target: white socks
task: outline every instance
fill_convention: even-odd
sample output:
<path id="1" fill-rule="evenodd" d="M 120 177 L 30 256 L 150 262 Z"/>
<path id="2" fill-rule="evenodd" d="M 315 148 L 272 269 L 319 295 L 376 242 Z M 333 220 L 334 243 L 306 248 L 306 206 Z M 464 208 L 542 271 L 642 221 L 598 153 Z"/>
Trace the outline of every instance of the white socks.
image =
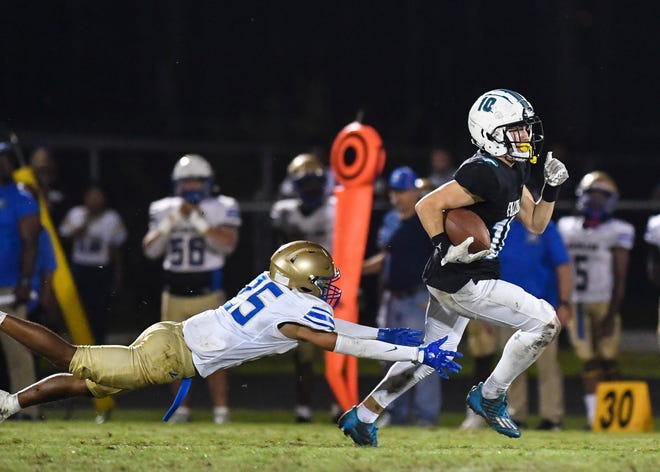
<path id="1" fill-rule="evenodd" d="M 8 314 L 2 311 L 0 311 L 0 324 L 2 324 L 2 323 L 5 319 L 7 315 Z"/>
<path id="2" fill-rule="evenodd" d="M 542 348 L 532 349 L 532 346 L 539 341 L 539 334 L 530 332 L 516 331 L 507 342 L 505 346 L 500 360 L 491 374 L 482 387 L 482 393 L 485 399 L 493 399 L 506 392 L 515 378 L 517 377 L 536 361 L 543 351 Z"/>
<path id="3" fill-rule="evenodd" d="M 583 398 L 584 398 L 584 402 L 587 414 L 588 423 L 591 427 L 593 425 L 595 417 L 596 403 L 596 393 L 590 394 L 585 394 Z"/>
<path id="4" fill-rule="evenodd" d="M 379 415 L 377 413 L 373 412 L 367 408 L 362 404 L 357 405 L 357 415 L 359 420 L 366 423 L 373 423 L 377 420 Z"/>

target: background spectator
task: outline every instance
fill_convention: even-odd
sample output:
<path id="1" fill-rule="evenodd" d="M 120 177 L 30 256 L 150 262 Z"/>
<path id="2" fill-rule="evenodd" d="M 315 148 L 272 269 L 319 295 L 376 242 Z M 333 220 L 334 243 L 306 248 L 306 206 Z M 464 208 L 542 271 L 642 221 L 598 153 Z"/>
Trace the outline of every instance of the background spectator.
<path id="1" fill-rule="evenodd" d="M 10 148 L 6 143 L 0 143 L 0 311 L 10 311 L 25 320 L 27 316 L 27 306 L 29 302 L 38 250 L 38 244 L 41 227 L 38 203 L 27 190 L 13 181 L 12 174 L 14 170 Z M 12 339 L 5 335 L 1 335 L 0 339 L 3 348 L 11 390 L 19 390 L 35 382 L 35 369 L 32 353 Z M 39 411 L 37 407 L 29 407 L 20 418 L 29 419 L 39 419 Z"/>
<path id="2" fill-rule="evenodd" d="M 106 207 L 106 195 L 104 189 L 98 184 L 90 184 L 84 194 L 84 203 L 69 210 L 59 228 L 60 235 L 64 238 L 72 241 L 71 270 L 90 324 L 95 343 L 105 343 L 108 317 L 111 309 L 111 294 L 122 288 L 123 264 L 120 248 L 127 237 L 127 231 L 119 214 L 114 210 Z"/>
<path id="3" fill-rule="evenodd" d="M 389 181 L 389 196 L 393 209 L 385 215 L 378 234 L 379 253 L 365 260 L 363 267 L 363 275 L 381 272 L 384 290 L 378 318 L 379 327 L 405 326 L 413 329 L 424 330 L 428 300 L 428 293 L 422 281 L 421 275 L 433 249 L 415 211 L 415 205 L 421 193 L 415 182 L 419 180 L 415 171 L 408 167 L 398 167 L 391 173 Z M 411 424 L 411 412 L 417 425 L 435 425 L 440 409 L 441 399 L 440 376 L 428 376 L 412 389 L 401 396 L 388 408 L 389 420 L 392 424 Z"/>
<path id="4" fill-rule="evenodd" d="M 276 246 L 298 239 L 314 242 L 331 251 L 333 236 L 336 200 L 325 188 L 328 182 L 327 173 L 320 162 L 313 154 L 302 154 L 295 157 L 288 166 L 286 181 L 290 182 L 294 194 L 293 198 L 287 198 L 276 201 L 272 207 L 270 215 L 276 238 Z M 312 344 L 301 341 L 294 353 L 294 359 L 296 382 L 296 405 L 294 409 L 297 422 L 310 422 L 312 418 L 312 408 L 311 404 L 314 379 L 313 362 L 316 349 Z"/>
<path id="5" fill-rule="evenodd" d="M 143 240 L 144 253 L 151 258 L 163 257 L 164 283 L 161 302 L 161 321 L 182 321 L 199 312 L 216 308 L 226 301 L 222 283 L 226 259 L 234 250 L 238 242 L 238 229 L 242 223 L 236 199 L 224 195 L 212 196 L 211 191 L 213 186 L 214 174 L 210 164 L 202 156 L 189 154 L 179 159 L 172 173 L 174 195 L 152 202 L 149 209 L 150 219 L 149 230 Z M 219 370 L 207 377 L 214 408 L 214 421 L 217 425 L 229 422 L 227 373 Z M 173 422 L 185 422 L 191 420 L 188 397 L 169 421 Z M 180 381 L 172 385 L 175 392 L 178 388 Z"/>
<path id="6" fill-rule="evenodd" d="M 634 243 L 635 231 L 633 225 L 612 216 L 619 196 L 617 186 L 610 176 L 600 170 L 585 175 L 578 186 L 576 208 L 581 215 L 564 217 L 559 220 L 558 227 L 572 259 L 573 309 L 569 330 L 571 341 L 583 365 L 584 402 L 589 426 L 593 424 L 596 406 L 596 385 L 603 380 L 615 380 L 620 378 L 617 359 L 621 330 L 620 308 L 625 292 L 629 255 Z"/>

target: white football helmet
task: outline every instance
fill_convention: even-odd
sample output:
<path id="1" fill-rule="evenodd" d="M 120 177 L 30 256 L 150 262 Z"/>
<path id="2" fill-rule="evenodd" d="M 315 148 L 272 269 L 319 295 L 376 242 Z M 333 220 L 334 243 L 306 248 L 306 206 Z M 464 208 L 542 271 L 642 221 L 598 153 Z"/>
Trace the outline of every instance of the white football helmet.
<path id="1" fill-rule="evenodd" d="M 541 151 L 540 147 L 543 140 L 543 132 L 541 120 L 535 113 L 530 103 L 519 93 L 506 89 L 497 89 L 485 93 L 477 99 L 469 111 L 468 120 L 468 127 L 474 144 L 487 153 L 496 157 L 503 156 L 510 160 L 515 161 L 536 163 L 538 155 Z M 525 128 L 529 137 L 529 141 L 517 141 L 510 130 L 516 128 Z"/>
<path id="2" fill-rule="evenodd" d="M 174 167 L 172 174 L 172 179 L 174 186 L 174 193 L 193 203 L 198 203 L 203 199 L 211 195 L 214 174 L 209 162 L 200 155 L 192 154 L 187 154 L 180 158 Z M 193 179 L 202 181 L 204 185 L 200 189 L 190 190 L 184 190 L 182 183 L 187 180 Z"/>

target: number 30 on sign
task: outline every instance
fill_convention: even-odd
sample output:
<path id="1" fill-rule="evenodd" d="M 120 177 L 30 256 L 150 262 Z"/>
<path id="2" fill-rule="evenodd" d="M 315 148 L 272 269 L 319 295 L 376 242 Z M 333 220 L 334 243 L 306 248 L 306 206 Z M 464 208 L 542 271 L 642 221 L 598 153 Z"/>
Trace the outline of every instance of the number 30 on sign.
<path id="1" fill-rule="evenodd" d="M 596 415 L 592 429 L 596 431 L 612 431 L 643 432 L 653 430 L 653 423 L 648 386 L 646 382 L 636 381 L 625 382 L 620 380 L 613 382 L 603 382 L 599 383 L 596 391 L 597 401 Z"/>

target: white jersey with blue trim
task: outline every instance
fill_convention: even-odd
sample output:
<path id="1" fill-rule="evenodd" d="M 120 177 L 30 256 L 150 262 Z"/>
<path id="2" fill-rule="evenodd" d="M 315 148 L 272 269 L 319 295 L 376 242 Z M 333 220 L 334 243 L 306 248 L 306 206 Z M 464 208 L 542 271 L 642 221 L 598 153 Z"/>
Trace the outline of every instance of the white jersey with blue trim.
<path id="1" fill-rule="evenodd" d="M 163 268 L 168 271 L 186 273 L 204 272 L 224 268 L 226 255 L 207 246 L 205 239 L 185 217 L 182 220 L 175 224 L 169 236 L 169 240 L 163 262 Z M 231 226 L 237 228 L 241 226 L 241 218 L 238 203 L 234 198 L 223 195 L 203 199 L 198 206 L 204 217 L 211 227 Z M 152 202 L 149 209 L 150 217 L 149 229 L 153 230 L 172 211 L 177 211 L 183 202 L 182 197 L 174 196 Z"/>
<path id="2" fill-rule="evenodd" d="M 565 216 L 558 221 L 558 229 L 563 239 L 572 260 L 573 293 L 572 300 L 576 303 L 594 303 L 607 302 L 611 299 L 614 281 L 614 275 L 612 249 L 619 248 L 630 250 L 634 246 L 635 232 L 634 228 L 630 223 L 614 218 L 607 220 L 593 228 L 584 228 L 584 216 Z"/>
<path id="3" fill-rule="evenodd" d="M 650 217 L 647 223 L 646 230 L 644 237 L 645 242 L 657 246 L 660 250 L 660 214 Z"/>
<path id="4" fill-rule="evenodd" d="M 183 322 L 183 331 L 185 342 L 191 350 L 194 364 L 201 376 L 206 377 L 217 370 L 237 366 L 245 362 L 267 356 L 284 353 L 296 347 L 298 342 L 283 335 L 278 328 L 284 323 L 294 323 L 317 330 L 331 332 L 335 330 L 333 310 L 327 303 L 317 297 L 294 290 L 271 279 L 265 271 L 221 307 L 198 314 Z"/>

